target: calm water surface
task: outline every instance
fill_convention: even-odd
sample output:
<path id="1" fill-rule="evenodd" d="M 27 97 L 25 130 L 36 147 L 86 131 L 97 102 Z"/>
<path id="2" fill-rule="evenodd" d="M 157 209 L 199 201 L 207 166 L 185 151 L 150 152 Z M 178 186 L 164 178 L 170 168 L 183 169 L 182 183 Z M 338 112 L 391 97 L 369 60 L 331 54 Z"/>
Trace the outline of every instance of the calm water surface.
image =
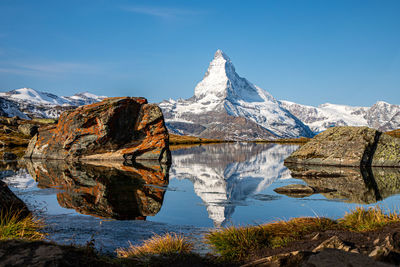
<path id="1" fill-rule="evenodd" d="M 380 204 L 386 208 L 397 208 L 400 190 L 400 172 L 396 170 L 374 169 L 365 173 L 355 169 L 323 169 L 331 173 L 341 173 L 340 178 L 300 179 L 292 178 L 290 170 L 283 165 L 283 160 L 295 150 L 298 146 L 272 144 L 234 143 L 228 144 L 208 145 L 173 151 L 173 162 L 170 168 L 155 166 L 124 166 L 120 164 L 109 164 L 101 166 L 82 164 L 66 164 L 60 161 L 52 162 L 26 162 L 23 168 L 2 171 L 0 176 L 19 197 L 27 203 L 28 207 L 45 220 L 47 225 L 48 238 L 59 243 L 67 243 L 84 244 L 94 238 L 96 246 L 104 252 L 112 252 L 115 248 L 128 245 L 128 241 L 136 243 L 156 233 L 179 232 L 194 238 L 201 238 L 202 234 L 211 228 L 224 226 L 258 224 L 276 220 L 302 216 L 326 216 L 336 219 L 355 206 Z M 294 183 L 329 189 L 333 192 L 297 198 L 275 193 L 272 189 Z M 299 170 L 291 170 L 294 174 Z"/>

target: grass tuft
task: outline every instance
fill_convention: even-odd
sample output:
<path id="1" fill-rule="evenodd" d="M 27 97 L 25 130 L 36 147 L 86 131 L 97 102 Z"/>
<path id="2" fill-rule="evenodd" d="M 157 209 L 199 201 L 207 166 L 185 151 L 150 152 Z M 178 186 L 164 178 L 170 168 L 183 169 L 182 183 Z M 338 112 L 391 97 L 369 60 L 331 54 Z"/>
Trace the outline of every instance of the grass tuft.
<path id="1" fill-rule="evenodd" d="M 134 245 L 130 244 L 129 248 L 119 248 L 116 250 L 118 257 L 123 258 L 138 258 L 145 257 L 151 255 L 160 255 L 183 254 L 192 252 L 193 248 L 193 243 L 188 240 L 187 238 L 182 235 L 179 235 L 175 233 L 168 233 L 164 235 L 155 235 L 149 239 L 143 241 L 143 245 Z"/>
<path id="2" fill-rule="evenodd" d="M 356 208 L 350 212 L 346 213 L 344 217 L 338 220 L 340 226 L 348 230 L 360 232 L 365 231 L 374 230 L 384 226 L 391 223 L 400 222 L 400 215 L 396 212 L 390 212 L 386 214 L 381 207 L 377 206 L 378 207 L 371 207 L 367 209 L 360 207 Z"/>
<path id="3" fill-rule="evenodd" d="M 17 239 L 21 239 L 33 241 L 36 240 L 42 240 L 45 238 L 45 234 L 39 231 L 44 228 L 44 224 L 42 220 L 36 218 L 31 214 L 23 218 L 21 218 L 20 212 L 10 212 L 1 212 L 0 217 L 0 240 Z"/>
<path id="4" fill-rule="evenodd" d="M 336 227 L 337 223 L 335 221 L 325 218 L 314 218 L 306 217 L 304 218 L 297 218 L 287 221 L 280 221 L 263 225 L 243 227 L 230 227 L 212 231 L 205 236 L 206 243 L 210 244 L 214 251 L 221 255 L 224 260 L 233 261 L 241 261 L 246 259 L 253 253 L 262 248 L 274 248 L 283 247 L 292 242 L 299 239 L 308 234 L 318 231 L 324 231 Z"/>

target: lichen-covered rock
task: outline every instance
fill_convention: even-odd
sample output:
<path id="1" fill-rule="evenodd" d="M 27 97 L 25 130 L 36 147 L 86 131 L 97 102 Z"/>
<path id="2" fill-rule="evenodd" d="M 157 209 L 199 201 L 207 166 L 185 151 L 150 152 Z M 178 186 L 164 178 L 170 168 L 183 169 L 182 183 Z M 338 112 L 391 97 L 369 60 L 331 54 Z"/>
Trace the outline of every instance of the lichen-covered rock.
<path id="1" fill-rule="evenodd" d="M 147 104 L 146 98 L 122 97 L 106 98 L 101 102 L 79 107 L 74 110 L 66 111 L 62 113 L 57 124 L 40 128 L 37 135 L 32 138 L 24 157 L 30 158 L 97 160 L 124 160 L 133 161 L 142 159 L 155 160 L 165 163 L 170 161 L 170 154 L 168 140 L 168 134 L 160 108 L 154 104 Z"/>
<path id="2" fill-rule="evenodd" d="M 301 147 L 286 159 L 285 163 L 312 165 L 347 166 L 383 166 L 400 167 L 400 139 L 384 134 L 376 130 L 365 127 L 355 127 L 346 126 L 342 127 L 334 127 L 327 130 L 318 135 Z"/>

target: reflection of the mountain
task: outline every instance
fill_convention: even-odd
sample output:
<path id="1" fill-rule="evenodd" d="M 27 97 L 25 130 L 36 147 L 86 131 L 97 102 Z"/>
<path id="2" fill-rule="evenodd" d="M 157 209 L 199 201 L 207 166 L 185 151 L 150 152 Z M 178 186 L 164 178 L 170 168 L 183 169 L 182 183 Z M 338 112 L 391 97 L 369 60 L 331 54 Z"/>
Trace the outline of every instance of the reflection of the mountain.
<path id="1" fill-rule="evenodd" d="M 244 201 L 251 195 L 259 193 L 277 179 L 290 177 L 289 172 L 283 165 L 283 160 L 295 150 L 298 146 L 285 146 L 272 144 L 237 143 L 233 144 L 223 144 L 202 146 L 184 150 L 173 151 L 171 172 L 172 176 L 179 179 L 188 179 L 193 182 L 195 192 L 202 200 L 206 206 L 209 216 L 217 227 L 223 225 L 231 218 L 237 204 L 245 204 Z"/>
<path id="2" fill-rule="evenodd" d="M 300 178 L 305 181 L 308 185 L 315 188 L 329 189 L 333 192 L 322 194 L 329 199 L 344 199 L 349 202 L 354 203 L 366 204 L 373 203 L 386 198 L 392 195 L 400 193 L 400 169 L 396 168 L 363 168 L 339 167 L 323 166 L 301 165 L 294 165 L 288 164 L 287 167 L 291 170 L 291 175 L 295 178 Z"/>
<path id="3" fill-rule="evenodd" d="M 144 219 L 148 216 L 153 216 L 159 212 L 163 201 L 165 190 L 162 188 L 168 184 L 168 169 L 159 167 L 145 167 L 141 165 L 127 166 L 117 163 L 113 163 L 101 162 L 101 166 L 79 163 L 69 163 L 62 161 L 28 161 L 26 164 L 28 170 L 32 177 L 38 182 L 38 186 L 43 188 L 54 187 L 62 190 L 57 195 L 58 202 L 61 206 L 74 209 L 80 213 L 106 218 L 113 218 L 122 220 L 131 219 Z"/>

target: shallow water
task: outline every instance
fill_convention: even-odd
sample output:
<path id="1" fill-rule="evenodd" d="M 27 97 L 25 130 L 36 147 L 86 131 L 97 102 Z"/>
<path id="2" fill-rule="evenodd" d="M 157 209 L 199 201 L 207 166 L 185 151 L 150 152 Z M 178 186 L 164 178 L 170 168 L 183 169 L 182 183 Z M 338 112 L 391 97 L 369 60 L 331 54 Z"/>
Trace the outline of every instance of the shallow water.
<path id="1" fill-rule="evenodd" d="M 97 247 L 104 252 L 112 252 L 118 247 L 127 246 L 128 242 L 136 243 L 149 237 L 154 233 L 179 232 L 197 239 L 210 228 L 233 225 L 259 224 L 276 220 L 302 216 L 326 216 L 336 219 L 355 206 L 380 204 L 386 208 L 395 208 L 400 198 L 400 172 L 396 170 L 374 169 L 366 174 L 356 169 L 323 169 L 330 173 L 341 173 L 340 177 L 315 179 L 293 179 L 290 170 L 283 165 L 283 160 L 295 150 L 298 146 L 273 144 L 233 143 L 229 144 L 206 145 L 172 152 L 173 160 L 170 169 L 157 166 L 125 166 L 121 164 L 109 164 L 101 166 L 82 164 L 65 164 L 60 161 L 52 162 L 27 162 L 24 167 L 14 171 L 3 170 L 0 176 L 19 197 L 26 202 L 29 208 L 45 219 L 47 225 L 48 238 L 59 243 L 85 244 L 93 238 Z M 311 186 L 332 189 L 331 193 L 317 194 L 301 198 L 295 198 L 275 193 L 272 189 L 292 183 L 308 184 Z M 294 174 L 298 173 L 297 169 L 292 169 Z M 199 252 L 206 248 L 198 247 Z"/>

